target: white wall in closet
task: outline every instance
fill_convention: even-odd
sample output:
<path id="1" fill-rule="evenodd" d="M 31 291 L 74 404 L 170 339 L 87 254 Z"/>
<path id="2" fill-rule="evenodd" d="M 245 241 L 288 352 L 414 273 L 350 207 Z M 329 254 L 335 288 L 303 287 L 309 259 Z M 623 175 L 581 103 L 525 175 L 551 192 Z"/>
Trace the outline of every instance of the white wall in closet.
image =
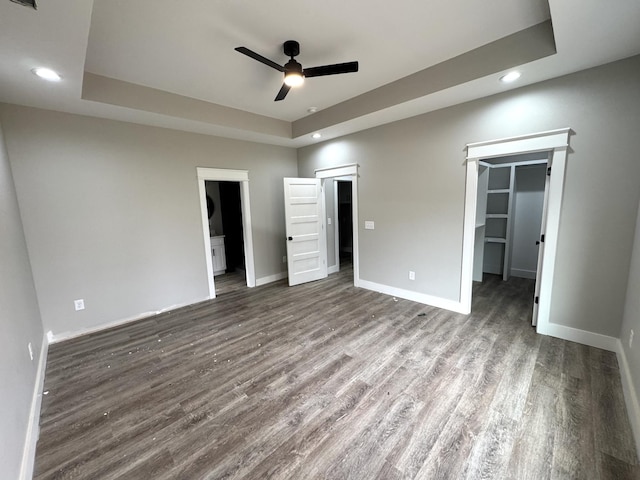
<path id="1" fill-rule="evenodd" d="M 530 166 L 520 166 L 515 168 L 515 185 L 514 206 L 511 269 L 511 275 L 521 277 L 535 279 L 537 266 L 538 247 L 536 243 L 540 236 L 544 197 L 546 165 L 532 165 Z"/>

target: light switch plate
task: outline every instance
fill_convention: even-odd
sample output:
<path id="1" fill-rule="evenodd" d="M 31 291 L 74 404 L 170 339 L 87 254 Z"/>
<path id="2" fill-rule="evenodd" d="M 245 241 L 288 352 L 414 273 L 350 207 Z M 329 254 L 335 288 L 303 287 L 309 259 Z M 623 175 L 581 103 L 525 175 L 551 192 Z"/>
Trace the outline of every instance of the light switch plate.
<path id="1" fill-rule="evenodd" d="M 365 221 L 364 224 L 364 228 L 369 230 L 373 230 L 375 227 L 374 221 Z"/>

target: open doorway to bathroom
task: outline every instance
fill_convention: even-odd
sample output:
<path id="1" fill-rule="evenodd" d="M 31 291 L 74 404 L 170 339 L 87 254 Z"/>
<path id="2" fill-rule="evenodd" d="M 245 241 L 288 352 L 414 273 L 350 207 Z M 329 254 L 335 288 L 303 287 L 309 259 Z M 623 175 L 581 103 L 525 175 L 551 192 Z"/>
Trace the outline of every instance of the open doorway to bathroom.
<path id="1" fill-rule="evenodd" d="M 209 218 L 209 230 L 211 242 L 212 262 L 217 296 L 247 287 L 244 245 L 244 239 L 240 183 L 231 181 L 205 181 L 205 186 L 207 198 L 207 214 Z"/>
<path id="2" fill-rule="evenodd" d="M 238 287 L 255 287 L 255 274 L 248 171 L 244 170 L 221 169 L 204 167 L 197 167 L 198 188 L 202 225 L 203 240 L 209 297 L 213 298 L 227 290 L 222 283 L 232 277 L 227 275 L 230 264 L 237 277 L 242 277 L 244 270 L 244 279 L 231 289 Z M 226 183 L 235 184 L 228 189 L 232 192 L 228 197 L 234 200 L 224 200 Z M 211 192 L 207 192 L 208 182 L 219 182 L 216 187 L 209 186 Z M 227 261 L 227 247 L 231 252 L 232 258 Z M 225 218 L 231 221 L 231 227 L 225 225 Z M 241 259 L 239 264 L 236 259 L 239 250 Z M 228 233 L 231 239 L 225 241 Z M 239 223 L 240 228 L 232 226 Z M 217 288 L 220 281 L 222 288 Z"/>

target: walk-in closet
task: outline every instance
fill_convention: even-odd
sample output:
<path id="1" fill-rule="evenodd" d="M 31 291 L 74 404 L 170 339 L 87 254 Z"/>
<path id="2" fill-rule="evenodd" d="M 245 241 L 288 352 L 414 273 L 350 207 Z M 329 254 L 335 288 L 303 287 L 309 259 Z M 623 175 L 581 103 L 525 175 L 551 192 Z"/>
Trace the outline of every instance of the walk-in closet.
<path id="1" fill-rule="evenodd" d="M 544 214 L 545 188 L 548 170 L 548 155 L 545 151 L 539 153 L 489 159 L 480 162 L 478 173 L 478 193 L 476 217 L 474 265 L 473 280 L 482 282 L 484 273 L 501 275 L 504 281 L 512 276 L 535 279 L 538 266 L 538 256 L 542 234 L 542 227 Z"/>

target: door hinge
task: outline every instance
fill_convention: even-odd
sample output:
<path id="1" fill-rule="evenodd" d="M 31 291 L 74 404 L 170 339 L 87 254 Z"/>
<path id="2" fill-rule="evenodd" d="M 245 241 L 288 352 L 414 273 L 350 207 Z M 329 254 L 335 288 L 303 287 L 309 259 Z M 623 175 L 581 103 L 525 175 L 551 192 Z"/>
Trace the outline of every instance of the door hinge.
<path id="1" fill-rule="evenodd" d="M 535 305 L 536 304 L 539 304 L 539 296 L 536 296 L 534 300 Z"/>
<path id="2" fill-rule="evenodd" d="M 547 169 L 547 175 L 550 176 L 551 174 L 551 169 L 550 165 Z"/>
<path id="3" fill-rule="evenodd" d="M 545 242 L 545 235 L 543 234 L 542 233 L 540 241 L 543 242 Z"/>

